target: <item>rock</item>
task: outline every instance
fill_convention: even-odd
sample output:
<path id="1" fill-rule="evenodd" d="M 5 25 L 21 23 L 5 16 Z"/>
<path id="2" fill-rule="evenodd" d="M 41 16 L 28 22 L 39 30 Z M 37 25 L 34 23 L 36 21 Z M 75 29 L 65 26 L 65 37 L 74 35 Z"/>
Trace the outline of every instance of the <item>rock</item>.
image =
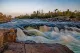
<path id="1" fill-rule="evenodd" d="M 28 53 L 75 53 L 69 49 L 69 48 L 64 45 L 58 44 L 47 44 L 49 45 L 45 44 L 36 44 L 30 45 L 28 43 L 25 47 L 27 52 L 28 50 Z M 27 48 L 28 48 L 29 49 L 27 49 Z"/>
<path id="2" fill-rule="evenodd" d="M 6 45 L 7 47 L 7 43 L 10 42 L 15 42 L 16 40 L 16 30 L 14 29 L 0 29 L 0 52 L 6 48 L 4 46 Z"/>
<path id="3" fill-rule="evenodd" d="M 15 52 L 11 50 L 8 50 L 3 53 L 15 53 Z"/>
<path id="4" fill-rule="evenodd" d="M 9 47 L 8 48 L 5 52 L 4 50 L 4 53 L 10 53 L 10 52 L 17 53 L 25 53 L 25 49 L 24 48 L 25 45 L 21 43 L 12 43 L 12 42 L 8 44 Z M 8 52 L 6 52 L 6 51 L 7 51 Z"/>
<path id="5" fill-rule="evenodd" d="M 8 41 L 7 37 L 9 37 L 7 35 L 9 31 L 8 31 L 4 29 L 0 29 L 0 52 L 2 52 L 3 51 L 5 47 L 3 46 L 7 45 L 7 39 Z"/>
<path id="6" fill-rule="evenodd" d="M 9 29 L 8 38 L 8 42 L 16 42 L 16 30 L 14 29 Z"/>
<path id="7" fill-rule="evenodd" d="M 15 52 L 13 53 L 75 53 L 69 49 L 69 48 L 64 45 L 58 44 L 41 44 L 43 43 L 30 44 L 16 43 L 9 43 L 9 48 L 8 46 L 7 52 L 10 52 L 10 50 Z"/>
<path id="8" fill-rule="evenodd" d="M 53 53 L 75 53 L 67 47 L 67 46 L 56 43 L 57 44 L 46 44 L 47 46 L 51 48 L 55 51 L 57 51 Z"/>
<path id="9" fill-rule="evenodd" d="M 33 44 L 37 42 L 30 40 L 26 40 L 25 43 Z"/>
<path id="10" fill-rule="evenodd" d="M 27 40 L 25 41 L 15 41 L 18 43 L 30 44 L 35 44 L 36 42 L 31 40 Z"/>
<path id="11" fill-rule="evenodd" d="M 4 40 L 6 42 L 15 42 L 16 40 L 16 30 L 14 29 L 0 29 L 0 35 L 1 37 L 0 38 L 4 37 L 4 38 L 0 40 Z"/>
<path id="12" fill-rule="evenodd" d="M 4 45 L 3 44 L 7 42 L 7 40 L 8 36 L 7 36 L 9 32 L 9 31 L 4 29 L 0 29 L 0 46 Z"/>

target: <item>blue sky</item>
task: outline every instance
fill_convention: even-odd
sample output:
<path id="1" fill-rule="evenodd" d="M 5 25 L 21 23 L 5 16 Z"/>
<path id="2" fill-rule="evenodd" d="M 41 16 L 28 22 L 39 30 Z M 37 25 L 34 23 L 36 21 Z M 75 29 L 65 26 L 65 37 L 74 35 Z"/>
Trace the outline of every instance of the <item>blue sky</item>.
<path id="1" fill-rule="evenodd" d="M 25 14 L 28 13 L 29 14 L 33 12 L 34 11 L 38 10 L 42 10 L 42 8 L 44 12 L 48 12 L 50 9 L 50 11 L 54 11 L 55 8 L 56 10 L 56 8 L 63 11 L 67 9 L 69 9 L 73 11 L 76 10 L 80 10 L 80 0 L 0 0 L 0 12 L 2 12 L 6 14 L 11 14 L 12 16 L 16 16 L 21 14 Z"/>

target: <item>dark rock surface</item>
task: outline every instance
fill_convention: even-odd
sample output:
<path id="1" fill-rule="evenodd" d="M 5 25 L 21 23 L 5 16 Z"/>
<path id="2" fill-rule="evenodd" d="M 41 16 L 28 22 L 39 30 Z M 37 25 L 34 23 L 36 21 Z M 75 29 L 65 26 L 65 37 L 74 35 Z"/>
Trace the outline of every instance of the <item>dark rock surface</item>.
<path id="1" fill-rule="evenodd" d="M 37 42 L 31 40 L 27 40 L 23 43 L 27 43 L 28 45 L 28 43 L 33 44 Z"/>
<path id="2" fill-rule="evenodd" d="M 36 42 L 31 40 L 21 41 L 16 40 L 18 41 L 15 42 L 19 43 L 30 44 L 35 44 Z"/>
<path id="3" fill-rule="evenodd" d="M 9 43 L 9 47 L 8 48 L 4 53 L 75 53 L 69 49 L 69 48 L 64 45 L 59 44 L 55 43 L 57 44 L 44 44 L 40 43 L 30 44 L 16 43 Z"/>

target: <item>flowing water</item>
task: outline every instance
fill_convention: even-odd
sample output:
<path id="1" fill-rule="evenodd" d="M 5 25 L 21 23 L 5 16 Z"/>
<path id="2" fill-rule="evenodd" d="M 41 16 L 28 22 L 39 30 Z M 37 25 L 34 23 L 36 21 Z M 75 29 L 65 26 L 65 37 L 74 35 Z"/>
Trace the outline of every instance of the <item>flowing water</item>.
<path id="1" fill-rule="evenodd" d="M 16 28 L 17 30 L 17 36 L 16 41 L 22 42 L 26 42 L 28 40 L 33 41 L 37 43 L 49 43 L 50 44 L 55 43 L 59 43 L 67 46 L 76 53 L 80 53 L 80 22 L 49 22 L 37 19 L 31 19 L 23 20 L 25 19 L 21 19 L 17 20 L 13 20 L 10 22 L 2 24 L 0 24 L 0 28 Z"/>

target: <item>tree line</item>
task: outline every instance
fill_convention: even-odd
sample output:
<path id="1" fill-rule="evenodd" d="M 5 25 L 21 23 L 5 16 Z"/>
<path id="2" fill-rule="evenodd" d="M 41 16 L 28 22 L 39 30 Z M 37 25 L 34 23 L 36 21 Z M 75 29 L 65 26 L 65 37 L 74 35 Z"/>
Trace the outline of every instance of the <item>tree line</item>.
<path id="1" fill-rule="evenodd" d="M 11 21 L 12 17 L 11 15 L 6 15 L 0 12 L 0 23 L 7 22 Z"/>
<path id="2" fill-rule="evenodd" d="M 55 9 L 54 12 L 50 11 L 46 13 L 43 12 L 43 10 L 39 11 L 33 11 L 33 13 L 29 15 L 29 14 L 17 16 L 14 18 L 17 19 L 15 18 L 20 19 L 46 19 L 50 18 L 54 19 L 56 17 L 60 18 L 63 17 L 62 19 L 70 19 L 79 20 L 80 22 L 80 11 L 76 10 L 75 11 L 71 11 L 68 9 L 65 11 L 61 11 L 57 9 Z M 11 15 L 6 15 L 0 12 L 0 24 L 2 22 L 6 22 L 11 21 L 12 17 Z"/>
<path id="3" fill-rule="evenodd" d="M 31 15 L 25 14 L 27 15 L 21 15 L 14 18 L 25 19 L 29 19 L 27 18 L 33 19 L 37 18 L 41 19 L 48 18 L 52 18 L 61 16 L 64 17 L 66 20 L 67 18 L 72 19 L 75 19 L 80 20 L 80 11 L 74 10 L 76 11 L 71 11 L 68 9 L 65 11 L 61 11 L 57 9 L 55 9 L 54 12 L 48 11 L 50 12 L 44 13 L 42 9 L 41 13 L 40 11 L 34 11 Z M 65 17 L 66 17 L 66 18 L 65 18 Z"/>

